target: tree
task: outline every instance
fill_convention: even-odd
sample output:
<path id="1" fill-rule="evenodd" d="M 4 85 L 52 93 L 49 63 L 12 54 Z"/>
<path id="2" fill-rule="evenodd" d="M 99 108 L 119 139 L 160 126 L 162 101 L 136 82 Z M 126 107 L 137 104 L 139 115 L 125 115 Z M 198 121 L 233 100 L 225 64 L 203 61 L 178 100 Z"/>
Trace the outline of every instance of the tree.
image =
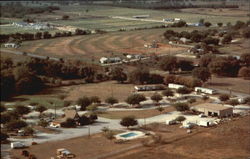
<path id="1" fill-rule="evenodd" d="M 41 118 L 41 115 L 43 112 L 47 110 L 47 108 L 41 105 L 40 105 L 36 107 L 35 110 L 36 111 L 40 113 L 39 117 L 40 116 Z"/>
<path id="2" fill-rule="evenodd" d="M 11 120 L 10 122 L 6 123 L 6 129 L 9 130 L 15 130 L 20 129 L 27 126 L 27 123 L 25 121 L 19 120 Z"/>
<path id="3" fill-rule="evenodd" d="M 32 135 L 33 137 L 34 131 L 31 127 L 26 127 L 22 130 L 24 130 L 24 134 L 27 135 Z"/>
<path id="4" fill-rule="evenodd" d="M 141 104 L 139 103 L 146 100 L 146 97 L 142 94 L 132 94 L 128 96 L 126 100 L 127 103 L 132 105 L 139 104 Z"/>
<path id="5" fill-rule="evenodd" d="M 202 95 L 202 100 L 206 101 L 207 99 L 208 101 L 209 97 L 205 95 L 203 97 Z"/>
<path id="6" fill-rule="evenodd" d="M 68 20 L 69 18 L 69 16 L 67 15 L 63 15 L 62 18 L 62 20 Z"/>
<path id="7" fill-rule="evenodd" d="M 174 96 L 174 94 L 172 90 L 171 89 L 167 89 L 163 91 L 162 90 L 162 95 L 169 97 L 170 96 Z"/>
<path id="8" fill-rule="evenodd" d="M 82 115 L 79 119 L 80 126 L 81 125 L 87 125 L 91 123 L 90 119 L 86 116 L 84 115 Z"/>
<path id="9" fill-rule="evenodd" d="M 209 68 L 203 67 L 199 67 L 195 68 L 192 72 L 192 76 L 203 81 L 204 82 L 206 82 L 210 77 L 211 79 L 211 75 L 208 69 Z"/>
<path id="10" fill-rule="evenodd" d="M 222 22 L 218 22 L 217 24 L 220 28 L 221 26 L 222 28 L 223 24 Z"/>
<path id="11" fill-rule="evenodd" d="M 109 98 L 106 98 L 105 102 L 112 105 L 113 107 L 113 104 L 118 103 L 118 100 L 116 98 L 112 97 L 107 97 Z"/>
<path id="12" fill-rule="evenodd" d="M 204 25 L 206 27 L 210 27 L 212 24 L 209 22 L 205 22 Z"/>
<path id="13" fill-rule="evenodd" d="M 12 73 L 8 71 L 7 72 L 3 71 L 1 71 L 0 82 L 1 94 L 0 92 L 1 96 L 1 100 L 5 100 L 8 99 L 14 94 L 15 90 L 15 84 L 16 82 L 14 77 Z M 3 70 L 2 67 L 3 67 L 2 58 L 1 60 L 1 70 Z"/>
<path id="14" fill-rule="evenodd" d="M 6 139 L 10 137 L 7 135 L 8 134 L 1 131 L 0 134 L 1 138 L 1 142 L 8 140 Z"/>
<path id="15" fill-rule="evenodd" d="M 174 105 L 174 106 L 177 111 L 182 111 L 180 112 L 185 111 L 189 110 L 189 107 L 187 103 L 177 103 L 175 104 Z"/>
<path id="16" fill-rule="evenodd" d="M 229 100 L 229 95 L 227 94 L 221 94 L 219 97 L 220 100 L 224 102 L 225 101 Z"/>
<path id="17" fill-rule="evenodd" d="M 245 39 L 246 38 L 250 38 L 250 28 L 248 27 L 246 28 L 242 31 L 242 34 Z"/>
<path id="18" fill-rule="evenodd" d="M 193 62 L 188 60 L 180 60 L 178 63 L 178 67 L 183 71 L 191 71 L 193 68 Z"/>
<path id="19" fill-rule="evenodd" d="M 240 59 L 241 63 L 246 66 L 250 66 L 250 53 L 243 53 L 245 54 L 241 54 Z"/>
<path id="20" fill-rule="evenodd" d="M 124 74 L 123 68 L 119 67 L 115 67 L 115 68 L 111 70 L 111 78 L 112 80 L 116 80 L 120 83 L 122 83 L 127 80 L 127 76 L 125 72 Z"/>
<path id="21" fill-rule="evenodd" d="M 84 97 L 78 99 L 77 101 L 77 105 L 81 106 L 81 110 L 83 111 L 87 109 L 85 108 L 91 104 L 91 103 L 90 99 L 88 97 L 84 96 Z"/>
<path id="22" fill-rule="evenodd" d="M 182 87 L 177 89 L 177 93 L 184 94 L 188 94 L 192 91 L 186 87 Z"/>
<path id="23" fill-rule="evenodd" d="M 143 84 L 147 83 L 149 76 L 149 70 L 144 68 L 138 68 L 133 71 L 129 73 L 129 81 L 134 84 Z"/>
<path id="24" fill-rule="evenodd" d="M 181 122 L 187 119 L 183 116 L 178 116 L 175 120 L 179 122 Z"/>
<path id="25" fill-rule="evenodd" d="M 38 125 L 39 126 L 44 127 L 44 128 L 48 126 L 49 123 L 45 120 L 41 120 L 37 123 Z"/>
<path id="26" fill-rule="evenodd" d="M 237 99 L 232 99 L 228 101 L 228 105 L 229 104 L 233 106 L 240 104 L 239 103 Z"/>
<path id="27" fill-rule="evenodd" d="M 156 108 L 156 111 L 157 109 L 160 113 L 161 112 L 165 109 L 163 108 L 159 106 L 159 107 Z"/>
<path id="28" fill-rule="evenodd" d="M 66 100 L 64 101 L 63 102 L 63 106 L 66 107 L 70 106 L 72 102 L 67 100 Z"/>
<path id="29" fill-rule="evenodd" d="M 99 103 L 97 104 L 101 103 L 101 101 L 99 97 L 97 96 L 94 96 L 90 97 L 91 104 L 92 103 Z"/>
<path id="30" fill-rule="evenodd" d="M 165 71 L 169 71 L 171 73 L 176 70 L 178 66 L 177 62 L 177 58 L 173 56 L 169 56 L 162 58 L 159 63 L 161 69 Z"/>
<path id="31" fill-rule="evenodd" d="M 163 99 L 161 95 L 157 93 L 156 93 L 151 96 L 151 100 L 152 100 L 157 103 L 161 100 Z"/>
<path id="32" fill-rule="evenodd" d="M 245 79 L 250 79 L 250 68 L 248 67 L 241 67 L 241 69 L 239 71 L 238 75 L 239 77 L 243 77 Z"/>
<path id="33" fill-rule="evenodd" d="M 222 42 L 223 44 L 227 44 L 231 43 L 232 39 L 232 36 L 229 34 L 227 34 L 223 36 Z"/>
<path id="34" fill-rule="evenodd" d="M 199 63 L 200 67 L 207 67 L 210 63 L 215 57 L 215 55 L 211 54 L 206 54 L 204 55 L 200 58 Z"/>
<path id="35" fill-rule="evenodd" d="M 228 76 L 233 77 L 237 75 L 240 67 L 240 61 L 235 58 L 230 56 L 228 57 L 218 57 L 213 60 L 212 61 L 209 65 L 208 67 L 209 67 L 210 72 L 219 76 Z"/>
<path id="36" fill-rule="evenodd" d="M 98 117 L 96 113 L 91 113 L 89 116 L 89 118 L 92 122 L 98 119 Z"/>
<path id="37" fill-rule="evenodd" d="M 131 116 L 126 116 L 125 118 L 124 116 L 120 122 L 121 125 L 126 127 L 129 128 L 130 126 L 134 126 L 138 124 L 137 119 L 136 121 L 135 117 Z"/>
<path id="38" fill-rule="evenodd" d="M 6 111 L 6 107 L 2 105 L 0 105 L 0 111 L 1 113 Z"/>
<path id="39" fill-rule="evenodd" d="M 14 111 L 19 115 L 22 116 L 31 112 L 30 108 L 25 106 L 19 105 L 17 106 L 16 106 Z"/>
<path id="40" fill-rule="evenodd" d="M 2 125 L 3 124 L 4 124 L 9 122 L 12 118 L 12 116 L 8 113 L 1 113 L 1 120 L 0 120 Z"/>
<path id="41" fill-rule="evenodd" d="M 74 119 L 69 118 L 67 119 L 66 120 L 66 121 L 61 123 L 61 127 L 69 128 L 73 128 L 76 127 L 76 123 Z"/>

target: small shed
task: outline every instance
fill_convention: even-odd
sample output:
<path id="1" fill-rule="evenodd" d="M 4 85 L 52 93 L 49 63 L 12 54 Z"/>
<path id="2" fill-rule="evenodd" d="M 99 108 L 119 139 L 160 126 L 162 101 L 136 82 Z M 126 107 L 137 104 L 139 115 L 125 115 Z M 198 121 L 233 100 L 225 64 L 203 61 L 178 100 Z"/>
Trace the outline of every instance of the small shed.
<path id="1" fill-rule="evenodd" d="M 209 103 L 205 103 L 198 105 L 193 108 L 194 109 L 198 111 L 203 113 L 208 116 L 225 117 L 227 117 L 233 115 L 233 108 L 224 106 L 219 104 Z"/>
<path id="2" fill-rule="evenodd" d="M 180 88 L 184 88 L 186 86 L 183 85 L 171 83 L 169 83 L 168 86 L 170 88 L 179 89 Z"/>
<path id="3" fill-rule="evenodd" d="M 195 87 L 195 91 L 198 92 L 209 94 L 214 94 L 217 92 L 213 89 L 212 89 L 201 87 Z"/>

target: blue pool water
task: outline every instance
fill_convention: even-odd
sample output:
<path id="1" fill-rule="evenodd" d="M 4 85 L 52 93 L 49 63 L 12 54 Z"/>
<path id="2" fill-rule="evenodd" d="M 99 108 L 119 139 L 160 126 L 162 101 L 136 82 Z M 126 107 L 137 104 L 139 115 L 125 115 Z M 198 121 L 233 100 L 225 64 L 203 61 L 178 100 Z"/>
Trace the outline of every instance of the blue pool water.
<path id="1" fill-rule="evenodd" d="M 133 133 L 135 132 L 132 132 L 122 135 L 119 136 L 126 138 L 138 135 L 139 134 Z"/>

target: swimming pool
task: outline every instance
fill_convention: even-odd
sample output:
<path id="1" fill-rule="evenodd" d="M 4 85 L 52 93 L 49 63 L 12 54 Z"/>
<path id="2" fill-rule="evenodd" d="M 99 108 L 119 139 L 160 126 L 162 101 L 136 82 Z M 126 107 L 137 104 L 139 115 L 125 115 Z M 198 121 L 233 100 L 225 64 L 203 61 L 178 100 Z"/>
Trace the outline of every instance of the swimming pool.
<path id="1" fill-rule="evenodd" d="M 119 135 L 122 137 L 126 138 L 138 135 L 139 134 L 137 134 L 133 132 L 129 132 L 131 133 L 127 133 L 123 135 Z"/>
<path id="2" fill-rule="evenodd" d="M 130 131 L 128 132 L 122 133 L 115 136 L 117 138 L 115 139 L 129 140 L 141 137 L 144 137 L 145 135 L 143 132 L 139 131 Z"/>

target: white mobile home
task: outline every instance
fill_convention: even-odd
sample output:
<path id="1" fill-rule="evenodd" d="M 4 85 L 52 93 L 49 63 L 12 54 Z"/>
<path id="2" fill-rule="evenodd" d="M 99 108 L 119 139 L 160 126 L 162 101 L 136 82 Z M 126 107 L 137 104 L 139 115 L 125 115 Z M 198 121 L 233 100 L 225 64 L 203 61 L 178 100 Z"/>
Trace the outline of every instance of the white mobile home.
<path id="1" fill-rule="evenodd" d="M 16 48 L 20 47 L 20 45 L 16 43 L 5 43 L 4 46 L 6 48 Z"/>
<path id="2" fill-rule="evenodd" d="M 179 89 L 180 88 L 184 88 L 186 86 L 178 84 L 169 83 L 168 86 L 170 88 Z"/>
<path id="3" fill-rule="evenodd" d="M 201 87 L 195 87 L 195 91 L 198 92 L 209 94 L 214 94 L 217 92 L 215 90 L 207 88 Z"/>
<path id="4" fill-rule="evenodd" d="M 166 88 L 162 85 L 139 85 L 141 86 L 136 86 L 134 87 L 136 91 L 152 91 L 159 90 L 163 90 Z"/>

